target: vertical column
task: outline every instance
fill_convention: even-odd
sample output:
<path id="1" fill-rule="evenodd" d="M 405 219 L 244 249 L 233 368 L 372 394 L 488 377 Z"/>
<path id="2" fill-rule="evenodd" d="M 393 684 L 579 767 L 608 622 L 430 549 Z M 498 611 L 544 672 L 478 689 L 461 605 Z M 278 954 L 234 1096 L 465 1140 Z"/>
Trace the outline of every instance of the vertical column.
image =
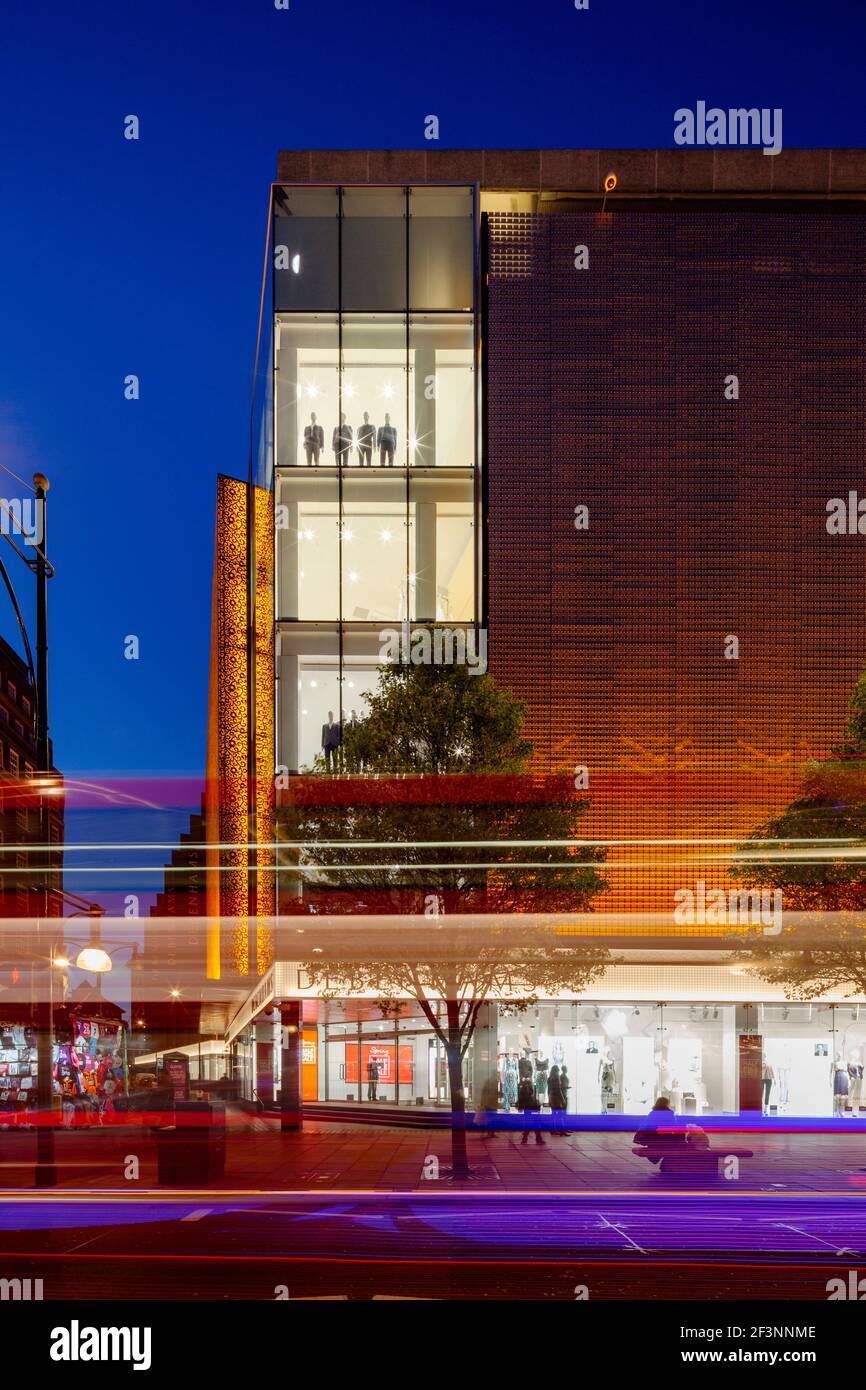
<path id="1" fill-rule="evenodd" d="M 471 1109 L 478 1111 L 483 1097 L 496 1095 L 498 1084 L 497 1055 L 498 1008 L 495 1003 L 484 1003 L 479 1010 L 472 1045 L 473 1051 Z"/>
<path id="2" fill-rule="evenodd" d="M 437 465 L 436 440 L 436 396 L 438 388 L 436 378 L 436 350 L 415 348 L 414 353 L 414 436 L 416 443 L 413 462 L 415 466 L 431 467 Z M 443 459 L 442 463 L 449 463 L 448 459 Z"/>
<path id="3" fill-rule="evenodd" d="M 437 505 L 435 501 L 425 501 L 415 500 L 415 621 L 434 621 L 436 617 L 436 592 L 437 586 L 436 563 L 436 541 Z"/>
<path id="4" fill-rule="evenodd" d="M 281 1132 L 298 1131 L 302 1130 L 302 1000 L 293 1000 L 280 1003 L 280 1018 L 282 1034 L 281 1085 L 280 1094 Z"/>

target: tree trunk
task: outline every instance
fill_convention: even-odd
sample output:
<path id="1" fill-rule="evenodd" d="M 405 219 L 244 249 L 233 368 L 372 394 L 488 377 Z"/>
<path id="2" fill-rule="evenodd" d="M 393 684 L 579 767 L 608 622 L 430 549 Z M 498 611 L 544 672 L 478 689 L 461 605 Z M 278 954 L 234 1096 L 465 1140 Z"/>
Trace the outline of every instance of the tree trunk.
<path id="1" fill-rule="evenodd" d="M 454 1177 L 464 1177 L 469 1175 L 470 1170 L 468 1165 L 465 1120 L 465 1098 L 461 1050 L 462 1044 L 460 1033 L 460 1006 L 457 1000 L 447 1000 L 446 1004 L 448 1041 L 446 1045 L 452 1118 L 452 1167 Z"/>

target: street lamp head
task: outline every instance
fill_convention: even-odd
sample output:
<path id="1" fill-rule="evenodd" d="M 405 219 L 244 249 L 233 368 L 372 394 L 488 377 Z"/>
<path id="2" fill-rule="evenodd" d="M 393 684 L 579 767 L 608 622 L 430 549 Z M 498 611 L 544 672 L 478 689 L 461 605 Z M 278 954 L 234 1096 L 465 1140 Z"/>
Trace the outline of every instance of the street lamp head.
<path id="1" fill-rule="evenodd" d="M 35 487 L 47 493 L 49 489 L 50 485 L 49 481 L 45 475 L 39 472 L 33 474 L 33 482 Z"/>
<path id="2" fill-rule="evenodd" d="M 97 946 L 88 946 L 81 950 L 76 960 L 76 966 L 80 969 L 95 973 L 106 973 L 112 970 L 112 959 L 105 950 Z"/>

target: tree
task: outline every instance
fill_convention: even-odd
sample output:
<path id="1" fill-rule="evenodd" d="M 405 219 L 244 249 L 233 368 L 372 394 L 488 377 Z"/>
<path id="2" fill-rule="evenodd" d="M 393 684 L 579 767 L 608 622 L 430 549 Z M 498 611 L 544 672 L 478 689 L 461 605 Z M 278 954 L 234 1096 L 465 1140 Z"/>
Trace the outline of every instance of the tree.
<path id="1" fill-rule="evenodd" d="M 567 991 L 578 995 L 602 974 L 610 960 L 607 950 L 569 944 L 569 937 L 532 921 L 487 926 L 481 916 L 470 927 L 428 926 L 424 931 L 412 930 L 402 918 L 392 932 L 365 933 L 363 957 L 350 942 L 326 933 L 317 938 L 327 943 L 320 955 L 304 963 L 312 984 L 318 985 L 323 999 L 374 992 L 383 1017 L 399 1015 L 406 999 L 415 1001 L 444 1047 L 447 1060 L 452 1117 L 452 1160 L 455 1177 L 469 1174 L 466 1143 L 463 1066 L 483 1003 L 504 998 L 509 1008 L 521 1011 L 535 1004 L 540 997 L 555 998 Z M 442 1021 L 435 1004 L 444 1000 L 445 1016 Z M 488 916 L 488 921 L 499 924 L 503 919 Z"/>
<path id="2" fill-rule="evenodd" d="M 527 770 L 533 747 L 523 736 L 525 706 L 487 674 L 475 674 L 465 665 L 404 664 L 382 667 L 365 717 L 344 731 L 343 766 L 360 771 L 350 778 L 300 779 L 289 805 L 280 811 L 279 838 L 295 856 L 307 906 L 332 915 L 380 912 L 409 915 L 430 924 L 409 955 L 404 921 L 398 951 L 392 933 L 384 934 L 381 951 L 368 935 L 361 953 L 351 938 L 337 949 L 334 935 L 321 937 L 320 957 L 307 963 L 311 976 L 332 993 L 374 992 L 391 1011 L 403 997 L 414 1000 L 444 1045 L 448 1061 L 455 1171 L 466 1172 L 462 1066 L 482 1003 L 502 993 L 518 1009 L 541 994 L 584 990 L 609 958 L 605 951 L 587 948 L 526 913 L 585 912 L 607 884 L 599 871 L 604 852 L 577 839 L 578 824 L 589 803 L 567 775 L 535 776 Z M 432 1005 L 435 999 L 445 1001 L 444 1025 Z"/>
<path id="3" fill-rule="evenodd" d="M 749 945 L 750 963 L 764 979 L 783 986 L 790 998 L 811 999 L 833 990 L 866 993 L 866 857 L 862 854 L 866 833 L 866 667 L 856 682 L 849 703 L 849 716 L 841 738 L 824 761 L 807 764 L 799 793 L 784 812 L 765 821 L 737 851 L 738 860 L 729 873 L 747 886 L 780 889 L 786 922 L 779 937 L 757 936 Z"/>

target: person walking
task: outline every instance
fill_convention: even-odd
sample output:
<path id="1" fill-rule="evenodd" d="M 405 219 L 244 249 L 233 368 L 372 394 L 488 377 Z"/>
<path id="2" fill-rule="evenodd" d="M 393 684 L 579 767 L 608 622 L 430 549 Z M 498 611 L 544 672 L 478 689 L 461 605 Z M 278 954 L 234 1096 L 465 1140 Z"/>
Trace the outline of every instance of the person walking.
<path id="1" fill-rule="evenodd" d="M 532 1128 L 529 1119 L 533 1112 L 539 1112 L 539 1103 L 535 1086 L 531 1078 L 525 1077 L 521 1080 L 518 1092 L 518 1109 L 522 1110 L 526 1118 L 526 1127 L 523 1132 L 521 1144 L 526 1146 Z M 534 1127 L 536 1146 L 544 1146 L 545 1142 L 538 1127 Z"/>
<path id="2" fill-rule="evenodd" d="M 554 1064 L 550 1071 L 548 1078 L 548 1100 L 552 1114 L 552 1125 L 551 1134 L 561 1133 L 564 1129 L 562 1117 L 565 1110 L 565 1098 L 562 1088 L 560 1067 Z"/>

